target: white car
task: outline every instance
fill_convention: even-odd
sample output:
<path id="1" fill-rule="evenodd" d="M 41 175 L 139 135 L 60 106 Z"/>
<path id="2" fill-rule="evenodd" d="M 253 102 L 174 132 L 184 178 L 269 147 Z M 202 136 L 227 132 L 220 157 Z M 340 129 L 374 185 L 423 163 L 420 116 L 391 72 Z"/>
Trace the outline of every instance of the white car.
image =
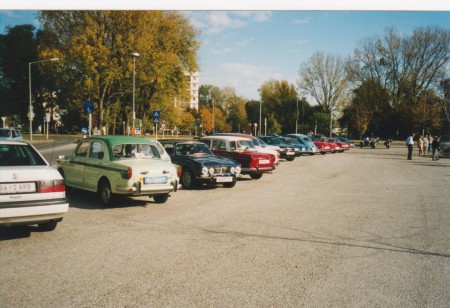
<path id="1" fill-rule="evenodd" d="M 64 180 L 56 169 L 52 168 L 37 150 L 31 145 L 23 142 L 7 141 L 0 141 L 0 225 L 5 226 L 9 226 L 22 224 L 27 225 L 37 224 L 39 229 L 45 231 L 49 231 L 54 230 L 69 208 L 69 204 L 66 198 Z"/>
<path id="2" fill-rule="evenodd" d="M 14 128 L 0 128 L 0 141 L 24 141 L 24 140 L 19 130 Z"/>
<path id="3" fill-rule="evenodd" d="M 59 156 L 57 168 L 65 180 L 67 186 L 93 192 L 97 192 L 101 203 L 106 206 L 110 205 L 116 196 L 150 196 L 157 203 L 165 203 L 168 199 L 171 192 L 176 192 L 179 187 L 179 178 L 181 174 L 181 169 L 178 165 L 172 164 L 170 157 L 159 142 L 145 138 L 122 136 L 96 136 L 80 140 L 71 157 Z"/>

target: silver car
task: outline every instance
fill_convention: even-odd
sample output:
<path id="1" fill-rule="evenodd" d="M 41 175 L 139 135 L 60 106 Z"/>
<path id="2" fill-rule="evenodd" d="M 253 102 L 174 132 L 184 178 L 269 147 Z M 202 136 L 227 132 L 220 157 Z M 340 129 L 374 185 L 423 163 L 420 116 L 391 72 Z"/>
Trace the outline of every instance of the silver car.
<path id="1" fill-rule="evenodd" d="M 0 140 L 7 141 L 24 141 L 22 136 L 19 130 L 14 128 L 0 128 Z"/>

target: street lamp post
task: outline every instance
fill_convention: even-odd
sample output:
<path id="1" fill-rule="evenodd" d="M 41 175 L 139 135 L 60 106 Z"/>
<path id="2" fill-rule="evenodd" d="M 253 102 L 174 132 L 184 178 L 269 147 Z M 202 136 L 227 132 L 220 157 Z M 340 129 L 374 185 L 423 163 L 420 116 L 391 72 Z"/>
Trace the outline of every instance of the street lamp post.
<path id="1" fill-rule="evenodd" d="M 332 115 L 333 110 L 331 108 L 330 110 L 330 139 L 332 136 L 332 119 L 333 113 Z"/>
<path id="2" fill-rule="evenodd" d="M 29 127 L 30 133 L 30 141 L 32 141 L 32 124 L 34 116 L 32 105 L 32 99 L 31 80 L 31 64 L 33 64 L 51 61 L 59 61 L 59 58 L 50 58 L 52 59 L 48 59 L 39 61 L 29 62 L 29 107 L 29 111 L 28 115 L 29 117 L 29 121 L 30 129 Z"/>
<path id="3" fill-rule="evenodd" d="M 261 136 L 261 123 L 262 107 L 262 102 L 260 98 L 260 103 L 259 118 L 259 136 Z M 255 137 L 256 135 L 256 128 L 255 130 Z"/>
<path id="4" fill-rule="evenodd" d="M 295 130 L 295 134 L 299 133 L 298 132 L 298 95 L 296 98 L 296 117 Z"/>
<path id="5" fill-rule="evenodd" d="M 140 54 L 136 52 L 130 53 L 130 56 L 134 57 L 133 58 L 133 86 L 132 105 L 132 119 L 133 131 L 135 128 L 135 117 L 136 119 L 135 112 L 135 68 L 136 58 L 140 56 Z"/>
<path id="6" fill-rule="evenodd" d="M 214 107 L 214 98 L 212 98 L 212 132 L 214 133 L 215 122 Z"/>

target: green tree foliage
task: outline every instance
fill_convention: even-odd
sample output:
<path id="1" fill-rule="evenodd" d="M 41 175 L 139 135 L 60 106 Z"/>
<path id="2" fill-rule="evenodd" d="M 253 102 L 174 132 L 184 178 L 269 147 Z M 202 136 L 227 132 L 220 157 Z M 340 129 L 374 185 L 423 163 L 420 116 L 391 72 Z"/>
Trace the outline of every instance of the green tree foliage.
<path id="1" fill-rule="evenodd" d="M 435 92 L 441 81 L 448 77 L 448 70 L 450 47 L 450 30 L 433 27 L 415 29 L 411 35 L 400 36 L 393 28 L 387 29 L 383 38 L 364 40 L 355 52 L 353 65 L 349 66 L 349 70 L 356 81 L 361 84 L 369 79 L 376 88 L 383 88 L 388 93 L 389 103 L 393 109 L 396 126 L 394 130 L 403 135 L 427 122 L 425 125 L 439 125 L 437 121 L 430 121 L 426 120 L 416 121 L 435 113 L 430 108 L 430 97 L 435 96 L 428 91 Z M 425 130 L 438 129 L 438 126 L 424 127 Z M 424 99 L 425 95 L 429 99 Z"/>
<path id="2" fill-rule="evenodd" d="M 345 121 L 340 121 L 343 123 L 350 129 L 355 129 L 360 135 L 373 132 L 384 137 L 389 137 L 394 135 L 392 119 L 392 108 L 389 102 L 389 93 L 374 80 L 365 80 L 358 88 L 354 90 L 354 95 L 351 104 L 344 109 Z"/>
<path id="3" fill-rule="evenodd" d="M 185 72 L 197 71 L 196 53 L 198 48 L 197 33 L 183 16 L 176 12 L 156 11 L 41 11 L 40 20 L 45 30 L 54 33 L 58 39 L 57 50 L 62 56 L 67 75 L 72 77 L 66 81 L 72 102 L 80 105 L 89 98 L 97 104 L 97 117 L 99 124 L 108 123 L 112 118 L 105 119 L 105 111 L 120 102 L 127 119 L 131 118 L 130 109 L 125 107 L 132 102 L 133 59 L 129 54 L 136 51 L 140 56 L 135 63 L 136 92 L 135 103 L 136 117 L 148 121 L 154 109 L 164 109 L 164 104 L 173 104 L 173 97 L 186 96 Z M 118 120 L 115 112 L 108 112 Z"/>
<path id="4" fill-rule="evenodd" d="M 11 115 L 18 115 L 20 123 L 27 123 L 28 120 L 27 115 L 29 103 L 28 64 L 28 62 L 38 61 L 37 42 L 37 37 L 34 26 L 30 25 L 20 25 L 6 29 L 6 34 L 0 35 L 0 61 L 2 77 L 0 82 L 2 103 L 0 105 L 0 112 L 2 116 Z M 39 72 L 41 67 L 33 65 L 32 70 L 33 81 L 32 86 L 32 93 L 36 94 L 40 86 Z"/>
<path id="5" fill-rule="evenodd" d="M 268 118 L 268 127 L 276 124 L 280 125 L 282 133 L 290 133 L 295 132 L 295 128 L 297 119 L 300 119 L 300 114 L 301 106 L 299 106 L 299 111 L 297 114 L 297 93 L 294 85 L 290 84 L 286 81 L 278 81 L 272 80 L 263 84 L 260 89 L 262 105 L 262 122 L 264 118 Z M 278 123 L 271 122 L 271 119 L 276 119 Z"/>

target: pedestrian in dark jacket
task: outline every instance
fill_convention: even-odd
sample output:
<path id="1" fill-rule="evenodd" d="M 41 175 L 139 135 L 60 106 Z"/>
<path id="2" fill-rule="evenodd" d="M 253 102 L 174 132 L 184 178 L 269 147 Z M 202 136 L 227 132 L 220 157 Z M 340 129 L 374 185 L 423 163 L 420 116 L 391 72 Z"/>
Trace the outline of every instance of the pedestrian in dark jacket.
<path id="1" fill-rule="evenodd" d="M 432 161 L 439 160 L 438 153 L 438 152 L 440 149 L 440 142 L 438 137 L 436 135 L 433 139 L 432 146 Z"/>

